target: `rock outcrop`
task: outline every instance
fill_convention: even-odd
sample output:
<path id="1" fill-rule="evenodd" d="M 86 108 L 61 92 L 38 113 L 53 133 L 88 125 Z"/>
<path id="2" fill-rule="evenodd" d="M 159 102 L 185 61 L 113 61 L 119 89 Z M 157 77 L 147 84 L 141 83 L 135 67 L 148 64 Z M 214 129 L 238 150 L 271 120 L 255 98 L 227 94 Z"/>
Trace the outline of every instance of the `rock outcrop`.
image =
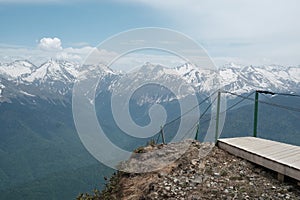
<path id="1" fill-rule="evenodd" d="M 78 199 L 117 199 L 136 200 L 169 199 L 191 200 L 204 199 L 257 199 L 261 200 L 268 199 L 300 199 L 300 188 L 295 184 L 291 183 L 282 183 L 278 181 L 273 173 L 269 171 L 244 160 L 236 157 L 225 152 L 217 147 L 214 147 L 210 144 L 200 143 L 196 141 L 187 141 L 179 143 L 166 145 L 154 145 L 139 149 L 138 152 L 142 153 L 154 151 L 160 149 L 167 157 L 179 152 L 182 147 L 189 144 L 187 151 L 178 159 L 174 162 L 156 171 L 145 173 L 129 173 L 118 171 L 108 182 L 105 189 L 101 192 L 97 191 L 92 195 L 81 195 Z M 128 167 L 137 167 L 136 162 L 137 157 L 133 156 L 129 161 L 119 166 Z M 154 157 L 163 155 L 156 153 L 151 157 L 143 158 L 147 163 L 151 158 L 151 165 L 155 161 Z"/>

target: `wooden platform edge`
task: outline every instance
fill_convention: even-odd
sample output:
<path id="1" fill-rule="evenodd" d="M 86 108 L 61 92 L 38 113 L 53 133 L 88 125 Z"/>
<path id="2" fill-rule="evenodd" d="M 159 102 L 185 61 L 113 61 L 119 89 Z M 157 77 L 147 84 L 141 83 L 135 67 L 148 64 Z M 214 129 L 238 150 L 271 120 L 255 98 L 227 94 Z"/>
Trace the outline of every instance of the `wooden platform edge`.
<path id="1" fill-rule="evenodd" d="M 286 176 L 288 176 L 299 181 L 300 181 L 300 169 L 296 169 L 278 162 L 263 157 L 248 151 L 244 149 L 242 149 L 226 143 L 222 141 L 218 141 L 217 144 L 218 147 L 223 150 L 238 157 L 242 158 L 251 162 L 262 166 L 272 170 Z"/>

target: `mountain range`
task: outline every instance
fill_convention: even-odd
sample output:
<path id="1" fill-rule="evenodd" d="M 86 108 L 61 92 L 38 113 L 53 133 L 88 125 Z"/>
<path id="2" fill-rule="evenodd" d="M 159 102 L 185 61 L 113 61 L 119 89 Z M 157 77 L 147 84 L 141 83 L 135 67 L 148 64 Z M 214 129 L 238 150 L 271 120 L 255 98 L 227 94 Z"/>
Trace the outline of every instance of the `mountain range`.
<path id="1" fill-rule="evenodd" d="M 231 92 L 240 94 L 244 93 L 248 93 L 256 89 L 264 90 L 268 90 L 276 92 L 299 92 L 300 84 L 300 66 L 286 67 L 277 65 L 257 66 L 242 66 L 231 63 L 221 67 L 216 72 L 211 70 L 197 68 L 190 64 L 186 64 L 174 68 L 170 68 L 160 65 L 155 65 L 148 62 L 138 70 L 133 72 L 133 75 L 128 77 L 131 81 L 136 80 L 139 76 L 143 76 L 143 79 L 166 80 L 169 78 L 173 80 L 179 80 L 191 85 L 197 91 L 201 94 L 209 94 L 215 86 L 215 78 L 218 77 L 218 83 L 223 89 Z M 0 64 L 0 102 L 8 102 L 13 98 L 20 98 L 37 97 L 52 100 L 67 100 L 70 96 L 72 92 L 72 87 L 78 75 L 82 73 L 86 70 L 92 67 L 101 72 L 99 79 L 106 77 L 106 89 L 109 89 L 116 81 L 126 75 L 120 72 L 114 72 L 114 70 L 102 65 L 89 66 L 72 63 L 66 61 L 50 60 L 39 67 L 26 60 L 18 60 L 12 63 Z"/>

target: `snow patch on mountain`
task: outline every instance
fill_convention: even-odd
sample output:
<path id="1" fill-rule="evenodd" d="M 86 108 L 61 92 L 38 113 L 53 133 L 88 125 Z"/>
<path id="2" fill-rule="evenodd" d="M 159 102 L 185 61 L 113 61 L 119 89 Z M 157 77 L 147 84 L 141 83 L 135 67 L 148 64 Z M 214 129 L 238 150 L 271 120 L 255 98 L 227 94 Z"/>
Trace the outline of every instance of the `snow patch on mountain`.
<path id="1" fill-rule="evenodd" d="M 6 87 L 2 84 L 1 83 L 0 81 L 0 98 L 2 95 L 2 93 L 5 88 Z"/>
<path id="2" fill-rule="evenodd" d="M 290 80 L 300 83 L 300 66 L 298 67 L 290 67 L 288 71 L 289 71 L 289 76 Z"/>
<path id="3" fill-rule="evenodd" d="M 108 74 L 115 75 L 120 75 L 120 73 L 115 72 L 110 68 L 102 64 L 97 64 L 99 65 L 83 65 L 80 69 L 73 73 L 77 75 L 75 76 L 80 79 L 85 79 L 91 76 L 94 77 L 98 77 L 102 75 L 103 76 Z M 72 74 L 71 71 L 70 73 Z"/>
<path id="4" fill-rule="evenodd" d="M 26 95 L 26 96 L 35 97 L 37 95 L 30 94 L 24 91 L 20 91 L 20 93 Z"/>

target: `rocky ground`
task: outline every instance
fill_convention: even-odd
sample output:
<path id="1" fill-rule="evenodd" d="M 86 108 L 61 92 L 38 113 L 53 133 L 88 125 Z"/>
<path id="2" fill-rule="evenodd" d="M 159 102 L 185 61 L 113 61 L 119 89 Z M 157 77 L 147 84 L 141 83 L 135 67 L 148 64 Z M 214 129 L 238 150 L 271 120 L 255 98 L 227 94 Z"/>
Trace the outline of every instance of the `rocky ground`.
<path id="1" fill-rule="evenodd" d="M 296 182 L 290 181 L 283 183 L 278 181 L 275 173 L 229 154 L 225 152 L 217 147 L 213 147 L 209 144 L 205 144 L 194 141 L 189 141 L 181 143 L 168 145 L 154 145 L 139 149 L 138 152 L 142 154 L 146 152 L 151 152 L 156 151 L 161 153 L 156 154 L 152 154 L 152 158 L 147 157 L 142 159 L 152 159 L 153 163 L 153 157 L 157 156 L 162 157 L 161 152 L 169 152 L 169 157 L 172 151 L 179 152 L 184 144 L 189 144 L 187 151 L 175 162 L 154 172 L 142 173 L 132 173 L 118 172 L 109 180 L 105 189 L 101 192 L 96 190 L 94 194 L 90 195 L 80 195 L 77 199 L 124 199 L 128 200 L 177 199 L 187 200 L 208 199 L 256 199 L 260 200 L 269 199 L 300 199 L 300 188 Z M 137 167 L 136 162 L 137 157 L 133 156 L 123 167 Z"/>

